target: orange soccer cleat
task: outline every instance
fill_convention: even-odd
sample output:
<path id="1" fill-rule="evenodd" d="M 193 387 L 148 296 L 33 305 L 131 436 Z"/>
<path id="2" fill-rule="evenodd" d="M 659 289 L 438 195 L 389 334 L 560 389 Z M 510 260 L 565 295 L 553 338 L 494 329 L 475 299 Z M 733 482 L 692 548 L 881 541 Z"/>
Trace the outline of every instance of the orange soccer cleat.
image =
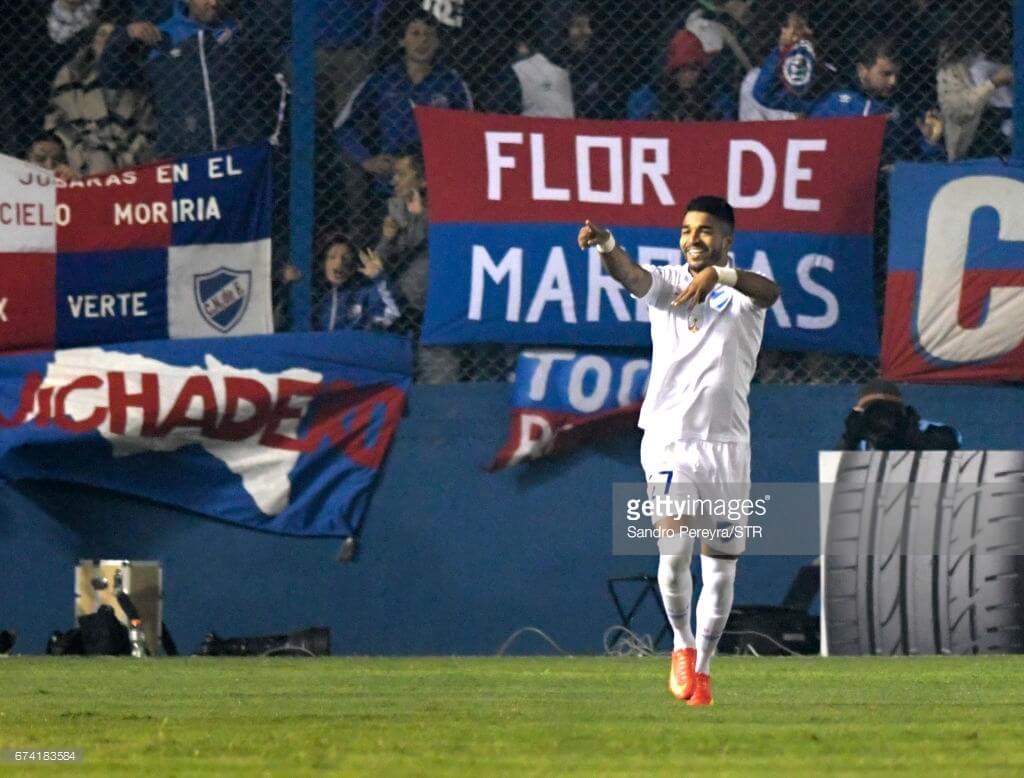
<path id="1" fill-rule="evenodd" d="M 710 676 L 704 673 L 693 672 L 693 686 L 692 693 L 688 700 L 688 705 L 692 706 L 709 705 L 713 705 Z"/>
<path id="2" fill-rule="evenodd" d="M 673 650 L 671 660 L 671 667 L 669 681 L 669 692 L 679 700 L 689 700 L 693 691 L 693 680 L 695 672 L 696 656 L 696 649 L 688 648 L 684 649 Z"/>

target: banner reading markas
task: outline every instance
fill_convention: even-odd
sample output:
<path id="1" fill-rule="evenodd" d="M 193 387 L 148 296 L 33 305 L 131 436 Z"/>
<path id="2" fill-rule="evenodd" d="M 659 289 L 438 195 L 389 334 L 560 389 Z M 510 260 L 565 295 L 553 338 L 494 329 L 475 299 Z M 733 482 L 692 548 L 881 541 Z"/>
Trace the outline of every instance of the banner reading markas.
<path id="1" fill-rule="evenodd" d="M 646 306 L 631 297 L 604 271 L 596 248 L 584 253 L 575 245 L 578 231 L 585 218 L 612 229 L 618 242 L 641 264 L 680 264 L 679 232 L 686 203 L 695 195 L 724 195 L 736 210 L 735 265 L 775 279 L 782 295 L 767 317 L 765 348 L 878 355 L 878 341 L 873 288 L 873 229 L 876 179 L 885 117 L 774 122 L 616 122 L 531 118 L 418 108 L 417 112 L 430 187 L 430 277 L 423 341 L 441 344 L 487 342 L 580 346 L 639 346 L 649 344 Z"/>

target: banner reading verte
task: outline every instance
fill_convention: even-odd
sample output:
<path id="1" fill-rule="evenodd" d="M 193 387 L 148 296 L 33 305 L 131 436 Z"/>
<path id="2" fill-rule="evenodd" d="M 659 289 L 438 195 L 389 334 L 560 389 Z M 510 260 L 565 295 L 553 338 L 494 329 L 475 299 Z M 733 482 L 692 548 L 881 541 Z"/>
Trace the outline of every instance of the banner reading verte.
<path id="1" fill-rule="evenodd" d="M 590 345 L 641 345 L 649 342 L 647 311 L 604 272 L 596 249 L 582 254 L 574 243 L 580 224 L 587 218 L 614 230 L 617 240 L 641 263 L 680 263 L 679 227 L 685 202 L 701 193 L 727 196 L 737 213 L 736 265 L 775 278 L 783 293 L 767 319 L 766 348 L 878 354 L 872 278 L 872 239 L 875 183 L 885 117 L 777 122 L 715 123 L 621 122 L 527 118 L 416 108 L 430 187 L 431 282 L 422 340 L 431 343 L 497 342 Z"/>
<path id="2" fill-rule="evenodd" d="M 260 334 L 273 332 L 270 271 L 271 185 L 269 144 L 260 144 L 163 161 L 68 182 L 56 181 L 46 170 L 0 155 L 0 351 L 63 347 L 138 340 Z"/>

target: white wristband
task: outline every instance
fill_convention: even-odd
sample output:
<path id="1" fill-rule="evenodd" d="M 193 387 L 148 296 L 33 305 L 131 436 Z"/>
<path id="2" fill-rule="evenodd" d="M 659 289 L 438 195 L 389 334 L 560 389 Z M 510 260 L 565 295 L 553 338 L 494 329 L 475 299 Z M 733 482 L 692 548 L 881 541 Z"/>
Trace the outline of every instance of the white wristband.
<path id="1" fill-rule="evenodd" d="M 717 266 L 716 264 L 715 269 L 719 282 L 726 286 L 735 287 L 738 280 L 738 273 L 735 268 L 724 266 Z"/>
<path id="2" fill-rule="evenodd" d="M 602 254 L 607 254 L 612 252 L 616 248 L 617 244 L 613 234 L 609 231 L 609 237 L 602 243 L 596 245 L 597 251 Z"/>

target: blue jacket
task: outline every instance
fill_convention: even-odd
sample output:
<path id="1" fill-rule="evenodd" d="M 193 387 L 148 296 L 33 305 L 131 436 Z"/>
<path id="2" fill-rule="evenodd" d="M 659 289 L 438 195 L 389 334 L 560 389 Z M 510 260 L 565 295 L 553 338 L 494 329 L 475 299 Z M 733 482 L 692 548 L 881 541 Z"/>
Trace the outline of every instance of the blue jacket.
<path id="1" fill-rule="evenodd" d="M 388 329 L 400 315 L 396 294 L 389 279 L 383 274 L 372 280 L 363 278 L 351 281 L 338 287 L 330 287 L 327 294 L 319 301 L 315 319 L 317 329 L 323 331 L 346 329 Z"/>
<path id="2" fill-rule="evenodd" d="M 814 60 L 798 45 L 784 55 L 778 48 L 767 58 L 754 85 L 753 95 L 757 101 L 766 107 L 803 114 L 812 118 L 829 118 L 885 115 L 889 117 L 883 144 L 882 162 L 890 162 L 900 159 L 944 159 L 943 144 L 929 144 L 920 131 L 912 118 L 902 114 L 898 108 L 884 101 L 872 98 L 857 89 L 837 89 L 823 95 L 814 93 Z M 781 74 L 794 70 L 793 61 L 803 57 L 801 65 L 810 68 L 800 87 L 795 88 L 784 81 Z"/>
<path id="3" fill-rule="evenodd" d="M 149 88 L 157 114 L 156 151 L 161 157 L 200 152 L 251 142 L 269 137 L 275 128 L 279 90 L 272 79 L 278 63 L 274 55 L 266 51 L 266 41 L 259 40 L 258 31 L 243 29 L 235 19 L 229 18 L 213 26 L 202 25 L 188 17 L 186 0 L 175 0 L 173 16 L 156 26 L 164 35 L 163 44 L 151 49 L 129 37 L 125 27 L 118 27 L 109 40 L 100 61 L 100 79 L 106 88 Z"/>
<path id="4" fill-rule="evenodd" d="M 413 112 L 413 105 L 432 106 L 471 110 L 473 106 L 471 96 L 465 82 L 454 70 L 437 64 L 422 82 L 414 85 L 408 77 L 404 63 L 396 63 L 373 72 L 356 90 L 342 109 L 335 122 L 335 134 L 343 152 L 350 160 L 360 163 L 377 154 L 398 154 L 420 143 Z"/>

